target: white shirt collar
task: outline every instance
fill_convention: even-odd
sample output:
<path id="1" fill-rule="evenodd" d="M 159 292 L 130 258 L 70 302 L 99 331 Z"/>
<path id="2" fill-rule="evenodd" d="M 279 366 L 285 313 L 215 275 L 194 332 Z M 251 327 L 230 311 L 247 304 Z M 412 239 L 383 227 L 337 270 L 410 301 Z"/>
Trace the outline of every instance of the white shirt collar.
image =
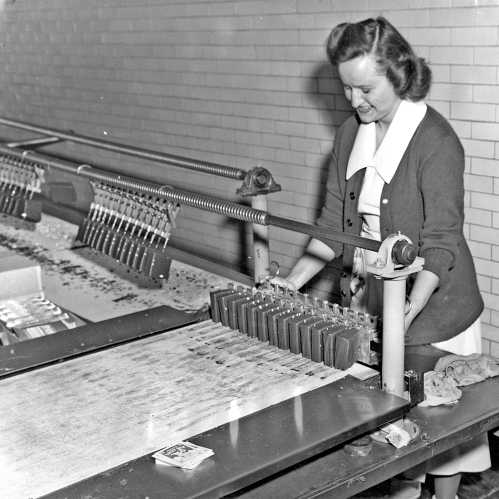
<path id="1" fill-rule="evenodd" d="M 374 167 L 385 183 L 390 183 L 396 171 L 404 153 L 418 126 L 424 117 L 427 107 L 423 101 L 417 102 L 402 100 L 377 151 L 376 149 L 376 138 L 375 123 L 360 124 L 349 160 L 346 175 L 347 180 L 353 176 L 356 172 L 368 166 Z"/>

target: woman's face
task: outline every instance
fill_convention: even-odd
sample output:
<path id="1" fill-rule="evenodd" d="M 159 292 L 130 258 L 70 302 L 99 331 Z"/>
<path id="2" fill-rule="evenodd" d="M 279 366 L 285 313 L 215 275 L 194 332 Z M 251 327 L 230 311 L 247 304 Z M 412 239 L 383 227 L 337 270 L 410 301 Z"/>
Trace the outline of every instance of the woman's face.
<path id="1" fill-rule="evenodd" d="M 362 123 L 381 122 L 388 125 L 391 122 L 401 100 L 395 92 L 392 84 L 387 78 L 385 74 L 380 74 L 374 57 L 368 55 L 364 55 L 339 64 L 338 69 L 339 75 L 343 85 L 346 97 L 356 112 Z"/>

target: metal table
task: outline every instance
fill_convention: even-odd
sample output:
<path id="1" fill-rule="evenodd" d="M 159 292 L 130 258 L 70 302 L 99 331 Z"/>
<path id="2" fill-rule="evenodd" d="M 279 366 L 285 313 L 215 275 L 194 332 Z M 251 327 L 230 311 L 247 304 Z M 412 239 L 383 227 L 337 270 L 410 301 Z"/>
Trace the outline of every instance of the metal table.
<path id="1" fill-rule="evenodd" d="M 413 408 L 408 415 L 421 427 L 421 436 L 404 448 L 396 449 L 392 446 L 374 442 L 372 452 L 366 457 L 351 456 L 340 446 L 335 445 L 334 431 L 343 427 L 342 440 L 348 435 L 352 438 L 372 428 L 372 423 L 365 424 L 353 431 L 352 406 L 360 414 L 377 410 L 379 403 L 392 410 L 394 416 L 403 411 L 399 399 L 387 400 L 372 391 L 372 399 L 367 392 L 371 389 L 348 378 L 285 402 L 245 418 L 236 423 L 227 424 L 189 440 L 216 450 L 214 455 L 191 472 L 156 464 L 149 455 L 47 496 L 52 499 L 69 497 L 108 498 L 112 497 L 131 498 L 221 497 L 228 496 L 248 499 L 306 497 L 324 497 L 341 498 L 348 497 L 367 489 L 411 467 L 493 428 L 499 424 L 499 384 L 495 378 L 465 388 L 462 398 L 457 405 L 429 408 Z"/>

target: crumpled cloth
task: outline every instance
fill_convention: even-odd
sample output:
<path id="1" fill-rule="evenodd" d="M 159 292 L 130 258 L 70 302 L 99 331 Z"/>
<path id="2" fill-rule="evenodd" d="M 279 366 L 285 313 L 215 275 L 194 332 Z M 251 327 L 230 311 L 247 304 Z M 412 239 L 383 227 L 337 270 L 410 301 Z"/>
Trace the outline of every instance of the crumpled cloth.
<path id="1" fill-rule="evenodd" d="M 458 387 L 453 378 L 446 376 L 445 372 L 433 370 L 434 371 L 429 371 L 424 374 L 424 392 L 425 398 L 421 403 L 417 404 L 422 407 L 454 404 L 461 398 L 462 392 Z"/>
<path id="2" fill-rule="evenodd" d="M 433 406 L 456 403 L 461 397 L 462 393 L 459 387 L 465 386 L 480 382 L 488 378 L 499 375 L 499 359 L 493 357 L 489 355 L 483 354 L 457 355 L 451 354 L 439 359 L 436 364 L 434 370 L 424 374 L 424 382 L 425 400 L 418 405 L 423 406 Z"/>
<path id="3" fill-rule="evenodd" d="M 438 360 L 435 366 L 435 371 L 439 371 L 444 372 L 446 376 L 451 378 L 455 381 L 457 386 L 465 386 L 479 382 L 491 377 L 499 375 L 499 359 L 485 354 L 457 355 L 452 354 L 443 357 Z"/>
<path id="4" fill-rule="evenodd" d="M 405 447 L 406 445 L 420 435 L 420 430 L 417 424 L 408 418 L 403 418 L 381 428 L 377 431 L 370 435 L 372 439 L 381 443 L 389 443 L 397 448 Z"/>

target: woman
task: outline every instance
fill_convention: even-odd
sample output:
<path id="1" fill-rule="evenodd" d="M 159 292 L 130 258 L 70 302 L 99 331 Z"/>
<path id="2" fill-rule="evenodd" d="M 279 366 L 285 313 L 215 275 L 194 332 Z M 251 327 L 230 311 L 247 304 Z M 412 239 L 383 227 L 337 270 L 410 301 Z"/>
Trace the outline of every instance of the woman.
<path id="1" fill-rule="evenodd" d="M 355 115 L 347 119 L 337 132 L 329 173 L 326 198 L 318 225 L 378 240 L 398 231 L 410 238 L 425 261 L 424 269 L 408 282 L 408 301 L 405 318 L 407 348 L 433 345 L 456 354 L 479 352 L 481 343 L 479 317 L 483 308 L 472 258 L 463 234 L 464 204 L 464 152 L 458 138 L 445 118 L 423 102 L 430 88 L 431 72 L 424 60 L 416 56 L 410 45 L 386 19 L 380 17 L 356 23 L 342 23 L 332 30 L 328 43 L 330 61 L 336 66 L 347 99 L 355 110 Z M 372 252 L 334 243 L 332 248 L 313 238 L 286 279 L 276 277 L 273 281 L 288 288 L 299 289 L 332 259 L 341 255 L 343 262 L 341 288 L 344 304 L 379 315 L 382 301 L 380 283 L 364 272 L 365 264 L 375 257 Z M 461 471 L 482 471 L 490 466 L 488 447 L 484 444 L 473 446 L 472 451 L 456 457 L 446 456 L 446 465 L 433 469 L 437 499 L 455 498 Z"/>

